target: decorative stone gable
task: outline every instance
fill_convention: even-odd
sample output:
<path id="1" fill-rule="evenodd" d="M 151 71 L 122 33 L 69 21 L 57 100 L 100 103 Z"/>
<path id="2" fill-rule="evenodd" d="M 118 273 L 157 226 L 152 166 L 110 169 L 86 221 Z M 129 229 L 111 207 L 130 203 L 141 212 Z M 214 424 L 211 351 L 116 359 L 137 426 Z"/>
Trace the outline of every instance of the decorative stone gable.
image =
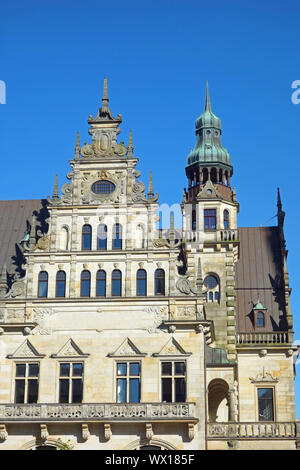
<path id="1" fill-rule="evenodd" d="M 172 337 L 163 347 L 159 353 L 155 353 L 154 356 L 189 356 L 193 353 L 187 352 L 184 349 L 174 337 Z"/>
<path id="2" fill-rule="evenodd" d="M 57 354 L 53 354 L 51 357 L 56 358 L 75 358 L 73 357 L 82 358 L 90 356 L 88 355 L 90 354 L 85 354 L 74 341 L 70 338 L 64 346 L 59 350 Z"/>
<path id="3" fill-rule="evenodd" d="M 123 357 L 134 356 L 139 357 L 137 356 L 143 357 L 147 355 L 146 353 L 142 353 L 129 338 L 126 338 L 119 347 L 115 350 L 116 351 L 107 355 L 110 357 Z"/>
<path id="4" fill-rule="evenodd" d="M 13 354 L 6 356 L 11 359 L 36 358 L 42 358 L 46 356 L 41 354 L 34 348 L 34 346 L 29 342 L 31 341 L 27 340 L 25 342 L 20 345 L 16 351 Z"/>

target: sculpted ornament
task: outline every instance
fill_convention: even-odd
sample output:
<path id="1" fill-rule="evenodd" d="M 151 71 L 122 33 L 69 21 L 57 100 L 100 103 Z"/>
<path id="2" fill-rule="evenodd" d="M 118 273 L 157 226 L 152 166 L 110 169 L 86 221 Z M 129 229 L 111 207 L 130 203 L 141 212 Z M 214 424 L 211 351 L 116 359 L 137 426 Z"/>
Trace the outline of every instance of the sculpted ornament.
<path id="1" fill-rule="evenodd" d="M 178 291 L 186 295 L 197 295 L 197 288 L 192 286 L 191 282 L 187 279 L 190 275 L 188 273 L 184 275 L 179 276 L 181 277 L 176 281 L 176 287 Z"/>

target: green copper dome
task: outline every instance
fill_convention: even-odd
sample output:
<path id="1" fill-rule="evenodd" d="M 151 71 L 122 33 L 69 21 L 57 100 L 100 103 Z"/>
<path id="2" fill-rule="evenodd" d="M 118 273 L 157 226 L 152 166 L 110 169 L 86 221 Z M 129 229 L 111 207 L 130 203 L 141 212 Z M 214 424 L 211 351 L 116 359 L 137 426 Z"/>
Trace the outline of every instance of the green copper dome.
<path id="1" fill-rule="evenodd" d="M 200 117 L 195 122 L 197 140 L 195 148 L 190 153 L 188 156 L 187 165 L 190 166 L 198 163 L 200 166 L 209 164 L 209 166 L 216 165 L 232 169 L 231 165 L 230 156 L 227 150 L 223 148 L 220 140 L 221 132 L 221 120 L 212 112 L 208 88 L 208 83 L 206 89 L 206 97 L 204 110 Z"/>

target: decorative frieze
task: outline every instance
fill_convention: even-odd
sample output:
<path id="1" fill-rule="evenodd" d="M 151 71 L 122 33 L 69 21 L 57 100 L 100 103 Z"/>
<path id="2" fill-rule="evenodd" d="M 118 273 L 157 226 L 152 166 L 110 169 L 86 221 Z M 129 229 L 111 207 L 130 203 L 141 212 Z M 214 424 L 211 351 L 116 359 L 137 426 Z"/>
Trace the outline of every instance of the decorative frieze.
<path id="1" fill-rule="evenodd" d="M 195 411 L 194 403 L 174 403 L 170 404 L 164 403 L 138 403 L 136 404 L 37 404 L 8 404 L 0 405 L 0 421 L 26 421 L 30 422 L 39 421 L 47 422 L 74 421 L 96 421 L 119 420 L 127 421 L 139 419 L 143 421 L 148 419 L 155 420 L 176 420 L 195 419 L 194 415 Z"/>
<path id="2" fill-rule="evenodd" d="M 266 438 L 278 439 L 285 438 L 291 438 L 296 437 L 295 426 L 295 422 L 275 422 L 271 423 L 257 422 L 240 422 L 236 423 L 208 423 L 208 439 L 223 439 L 234 438 L 241 439 L 245 438 L 249 439 Z"/>

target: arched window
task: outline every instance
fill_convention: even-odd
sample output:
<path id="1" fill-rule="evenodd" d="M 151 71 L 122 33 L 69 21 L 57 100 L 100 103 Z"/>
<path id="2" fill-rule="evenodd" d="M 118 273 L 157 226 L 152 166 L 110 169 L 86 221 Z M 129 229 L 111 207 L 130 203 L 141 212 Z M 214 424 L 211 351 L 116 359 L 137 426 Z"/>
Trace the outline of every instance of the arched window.
<path id="1" fill-rule="evenodd" d="M 81 274 L 81 294 L 80 292 L 81 297 L 90 297 L 90 292 L 91 276 L 90 272 L 88 270 L 84 270 Z"/>
<path id="2" fill-rule="evenodd" d="M 122 228 L 121 224 L 117 223 L 113 225 L 112 242 L 112 248 L 115 249 L 122 249 Z"/>
<path id="3" fill-rule="evenodd" d="M 97 271 L 96 280 L 96 296 L 103 297 L 107 296 L 106 295 L 106 272 L 103 270 L 99 270 Z"/>
<path id="4" fill-rule="evenodd" d="M 206 301 L 209 302 L 219 302 L 220 300 L 220 289 L 219 282 L 216 276 L 212 275 L 208 275 L 204 280 L 204 285 L 206 288 Z"/>
<path id="5" fill-rule="evenodd" d="M 105 224 L 101 224 L 98 226 L 97 235 L 97 249 L 100 250 L 107 250 L 107 227 Z"/>
<path id="6" fill-rule="evenodd" d="M 112 273 L 112 296 L 121 296 L 122 290 L 122 274 L 120 270 L 115 269 Z"/>
<path id="7" fill-rule="evenodd" d="M 146 296 L 147 294 L 147 274 L 145 270 L 144 269 L 140 269 L 137 271 L 136 280 L 136 295 L 139 296 Z"/>
<path id="8" fill-rule="evenodd" d="M 92 238 L 92 228 L 90 225 L 86 224 L 82 226 L 82 250 L 91 250 Z"/>
<path id="9" fill-rule="evenodd" d="M 224 229 L 229 229 L 229 211 L 225 209 L 223 213 L 223 219 L 224 225 Z"/>
<path id="10" fill-rule="evenodd" d="M 56 277 L 56 297 L 65 297 L 66 285 L 66 273 L 63 271 L 58 271 Z"/>
<path id="11" fill-rule="evenodd" d="M 256 318 L 256 326 L 259 327 L 264 327 L 265 325 L 265 317 L 263 312 L 259 311 L 258 313 L 257 311 Z"/>
<path id="12" fill-rule="evenodd" d="M 162 269 L 157 269 L 155 272 L 155 295 L 165 295 L 165 271 Z"/>
<path id="13" fill-rule="evenodd" d="M 47 297 L 48 291 L 48 274 L 46 271 L 42 271 L 39 273 L 38 282 L 38 297 L 44 298 Z"/>

